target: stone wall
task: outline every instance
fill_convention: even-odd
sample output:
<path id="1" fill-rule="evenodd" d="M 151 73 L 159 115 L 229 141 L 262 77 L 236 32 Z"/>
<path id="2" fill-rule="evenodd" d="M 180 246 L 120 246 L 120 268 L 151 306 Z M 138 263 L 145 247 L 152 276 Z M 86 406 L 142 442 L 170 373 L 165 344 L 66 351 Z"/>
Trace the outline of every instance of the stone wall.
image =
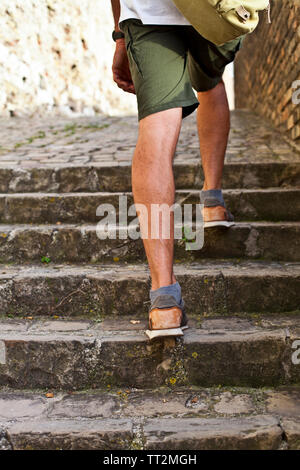
<path id="1" fill-rule="evenodd" d="M 272 21 L 271 25 L 267 24 L 265 15 L 263 15 L 258 29 L 246 38 L 241 51 L 238 55 L 235 68 L 235 84 L 236 108 L 250 108 L 269 119 L 281 130 L 285 132 L 291 139 L 300 144 L 300 83 L 295 83 L 300 77 L 300 0 L 271 0 L 272 7 L 271 12 Z"/>
<path id="2" fill-rule="evenodd" d="M 0 0 L 0 115 L 16 115 L 40 113 L 79 114 L 91 115 L 95 112 L 118 113 L 131 113 L 136 109 L 134 97 L 124 93 L 111 81 L 111 64 L 114 47 L 111 37 L 113 23 L 109 0 Z"/>

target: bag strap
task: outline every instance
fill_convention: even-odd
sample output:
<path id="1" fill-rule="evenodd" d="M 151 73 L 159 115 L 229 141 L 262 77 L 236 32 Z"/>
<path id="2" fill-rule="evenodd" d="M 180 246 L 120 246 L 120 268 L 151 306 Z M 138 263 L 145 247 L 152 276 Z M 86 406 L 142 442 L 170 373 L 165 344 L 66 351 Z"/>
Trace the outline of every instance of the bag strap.
<path id="1" fill-rule="evenodd" d="M 270 24 L 272 23 L 271 18 L 271 4 L 270 1 L 266 10 L 267 12 L 267 23 Z"/>

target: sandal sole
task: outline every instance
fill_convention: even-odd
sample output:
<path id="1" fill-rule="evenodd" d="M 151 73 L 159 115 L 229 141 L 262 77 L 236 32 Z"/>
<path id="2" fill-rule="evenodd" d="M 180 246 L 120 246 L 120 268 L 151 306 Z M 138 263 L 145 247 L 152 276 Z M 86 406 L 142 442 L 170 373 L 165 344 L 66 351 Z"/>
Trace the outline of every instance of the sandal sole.
<path id="1" fill-rule="evenodd" d="M 168 329 L 162 330 L 146 330 L 145 332 L 149 339 L 151 340 L 155 338 L 162 337 L 176 337 L 183 336 L 184 334 L 182 330 L 187 328 L 186 325 L 185 327 L 179 328 Z"/>
<path id="2" fill-rule="evenodd" d="M 225 228 L 229 228 L 235 225 L 235 223 L 234 222 L 222 221 L 215 221 L 213 222 L 205 222 L 204 224 L 204 228 L 219 227 Z"/>

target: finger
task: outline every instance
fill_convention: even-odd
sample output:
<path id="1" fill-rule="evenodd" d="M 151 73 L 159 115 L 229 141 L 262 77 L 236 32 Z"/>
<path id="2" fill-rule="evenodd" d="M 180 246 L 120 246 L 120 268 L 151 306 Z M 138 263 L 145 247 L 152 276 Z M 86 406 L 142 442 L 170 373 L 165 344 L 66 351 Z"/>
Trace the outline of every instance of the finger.
<path id="1" fill-rule="evenodd" d="M 132 92 L 130 93 L 135 93 L 135 91 L 133 83 L 131 81 L 127 81 L 119 78 L 115 78 L 114 80 L 118 87 L 124 90 L 125 91 Z"/>
<path id="2" fill-rule="evenodd" d="M 130 93 L 135 94 L 136 94 L 135 90 L 134 85 L 130 85 L 127 91 Z"/>
<path id="3" fill-rule="evenodd" d="M 131 94 L 135 94 L 135 92 L 134 88 L 130 87 L 127 88 L 123 90 L 126 92 L 127 92 Z"/>
<path id="4" fill-rule="evenodd" d="M 116 82 L 117 86 L 121 88 L 128 87 L 130 84 L 127 82 L 123 80 L 117 80 Z"/>
<path id="5" fill-rule="evenodd" d="M 133 83 L 132 82 L 131 76 L 124 74 L 119 74 L 118 72 L 114 72 L 113 77 L 114 81 L 119 82 Z"/>
<path id="6" fill-rule="evenodd" d="M 123 85 L 118 85 L 119 88 L 126 92 L 130 93 L 135 94 L 135 91 L 133 86 L 126 84 L 121 84 Z"/>

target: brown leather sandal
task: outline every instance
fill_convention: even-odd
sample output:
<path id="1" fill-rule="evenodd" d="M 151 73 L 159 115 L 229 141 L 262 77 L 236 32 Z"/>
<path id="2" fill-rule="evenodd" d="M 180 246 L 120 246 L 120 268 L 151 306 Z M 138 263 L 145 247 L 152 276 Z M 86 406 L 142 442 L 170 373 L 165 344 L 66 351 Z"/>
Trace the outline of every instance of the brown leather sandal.
<path id="1" fill-rule="evenodd" d="M 204 207 L 203 213 L 204 223 L 204 228 L 215 227 L 223 227 L 228 228 L 235 225 L 233 215 L 224 206 L 218 205 L 219 206 L 208 207 Z"/>
<path id="2" fill-rule="evenodd" d="M 169 295 L 162 295 L 157 297 L 151 307 L 149 314 L 149 330 L 145 330 L 147 335 L 151 340 L 158 337 L 183 336 L 183 330 L 188 328 L 186 315 L 183 302 L 179 306 L 173 296 Z"/>

